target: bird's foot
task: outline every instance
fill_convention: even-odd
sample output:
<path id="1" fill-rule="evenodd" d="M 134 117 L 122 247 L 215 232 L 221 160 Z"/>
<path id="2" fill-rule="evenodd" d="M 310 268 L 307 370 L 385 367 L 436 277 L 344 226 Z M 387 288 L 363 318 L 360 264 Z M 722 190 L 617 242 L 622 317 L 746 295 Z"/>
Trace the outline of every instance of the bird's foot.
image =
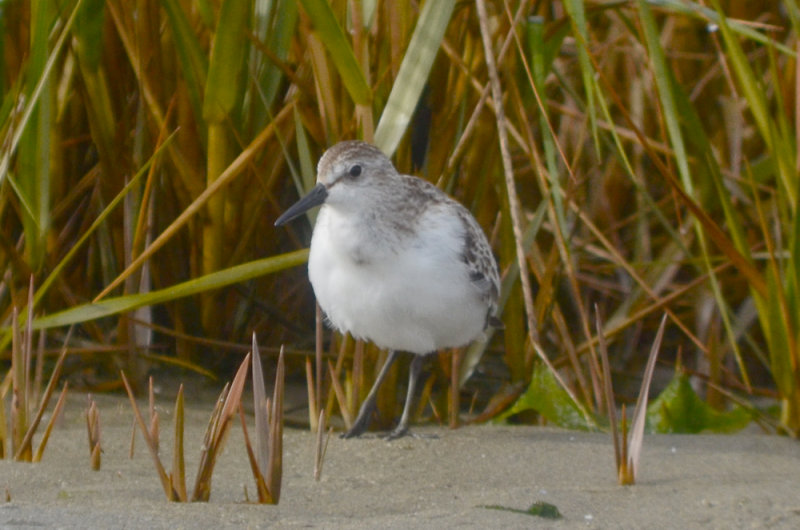
<path id="1" fill-rule="evenodd" d="M 381 435 L 380 437 L 385 440 L 389 441 L 401 438 L 405 436 L 413 436 L 413 435 L 406 426 L 399 426 L 388 433 Z"/>
<path id="2" fill-rule="evenodd" d="M 374 401 L 368 398 L 363 404 L 352 426 L 345 432 L 340 435 L 340 439 L 350 439 L 359 437 L 367 431 L 374 408 Z"/>
<path id="3" fill-rule="evenodd" d="M 348 439 L 355 438 L 359 437 L 366 432 L 369 422 L 369 411 L 366 411 L 366 413 L 360 414 L 356 420 L 350 428 L 350 429 L 340 435 L 340 439 Z"/>
<path id="4" fill-rule="evenodd" d="M 360 437 L 364 433 L 366 429 L 364 427 L 358 428 L 355 424 L 352 428 L 346 431 L 338 436 L 342 439 L 348 439 Z"/>
<path id="5" fill-rule="evenodd" d="M 413 432 L 407 427 L 401 427 L 399 426 L 387 434 L 380 435 L 380 438 L 385 440 L 390 441 L 405 437 L 408 437 L 416 439 L 438 439 L 439 436 L 431 433 L 421 434 Z"/>

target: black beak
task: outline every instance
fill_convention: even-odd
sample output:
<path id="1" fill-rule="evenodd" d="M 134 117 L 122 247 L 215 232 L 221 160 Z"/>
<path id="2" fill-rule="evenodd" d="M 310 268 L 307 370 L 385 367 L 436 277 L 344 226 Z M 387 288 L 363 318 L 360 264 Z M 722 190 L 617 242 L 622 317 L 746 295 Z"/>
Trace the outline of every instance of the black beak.
<path id="1" fill-rule="evenodd" d="M 283 225 L 301 215 L 313 207 L 323 204 L 327 197 L 328 193 L 326 187 L 320 183 L 315 186 L 311 191 L 290 207 L 275 221 L 274 225 L 279 226 Z"/>

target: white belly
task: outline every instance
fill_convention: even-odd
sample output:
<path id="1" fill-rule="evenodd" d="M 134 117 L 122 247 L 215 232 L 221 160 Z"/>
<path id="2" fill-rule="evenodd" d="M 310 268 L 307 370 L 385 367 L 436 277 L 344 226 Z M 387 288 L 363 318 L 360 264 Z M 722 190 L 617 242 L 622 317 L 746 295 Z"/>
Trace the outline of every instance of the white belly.
<path id="1" fill-rule="evenodd" d="M 470 282 L 467 269 L 460 257 L 459 240 L 430 236 L 414 240 L 412 245 L 392 250 L 387 248 L 367 256 L 357 264 L 345 247 L 354 240 L 340 224 L 332 231 L 330 211 L 323 207 L 314 232 L 309 259 L 309 275 L 316 297 L 332 325 L 339 330 L 373 342 L 379 347 L 422 354 L 445 348 L 465 345 L 482 335 L 488 308 Z"/>

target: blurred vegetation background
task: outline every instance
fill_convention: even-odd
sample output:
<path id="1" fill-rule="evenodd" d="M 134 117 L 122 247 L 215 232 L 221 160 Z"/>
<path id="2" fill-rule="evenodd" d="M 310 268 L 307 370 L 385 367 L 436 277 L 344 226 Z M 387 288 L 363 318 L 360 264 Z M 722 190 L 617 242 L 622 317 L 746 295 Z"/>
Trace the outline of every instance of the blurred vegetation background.
<path id="1" fill-rule="evenodd" d="M 340 139 L 365 138 L 392 155 L 399 170 L 427 178 L 468 206 L 489 235 L 503 272 L 503 330 L 465 351 L 441 356 L 425 386 L 421 406 L 453 421 L 459 409 L 480 420 L 493 417 L 513 404 L 517 420 L 570 423 L 554 404 L 563 398 L 589 425 L 604 414 L 594 312 L 601 314 L 617 393 L 622 401 L 633 399 L 653 336 L 664 312 L 668 318 L 656 386 L 658 421 L 691 420 L 741 411 L 771 430 L 800 434 L 800 369 L 798 365 L 800 261 L 800 222 L 798 218 L 798 8 L 796 2 L 699 0 L 485 0 L 484 16 L 473 1 L 283 0 L 4 0 L 0 2 L 0 314 L 3 364 L 8 365 L 13 307 L 27 315 L 29 281 L 33 280 L 35 325 L 54 352 L 71 324 L 78 325 L 70 356 L 71 378 L 95 389 L 118 387 L 120 367 L 139 382 L 150 371 L 173 365 L 226 376 L 257 334 L 264 353 L 289 344 L 288 373 L 303 380 L 315 342 L 314 299 L 303 265 L 312 225 L 301 221 L 281 230 L 271 225 L 280 212 L 314 184 L 316 159 Z M 326 331 L 320 344 L 331 363 L 319 392 L 329 410 L 353 414 L 383 354 Z M 492 98 L 481 27 L 488 34 L 502 89 L 501 109 Z M 383 389 L 382 416 L 389 423 L 399 405 L 395 378 Z M 701 423 L 662 430 L 728 429 L 730 424 Z M 498 131 L 508 138 L 511 167 L 501 157 Z"/>

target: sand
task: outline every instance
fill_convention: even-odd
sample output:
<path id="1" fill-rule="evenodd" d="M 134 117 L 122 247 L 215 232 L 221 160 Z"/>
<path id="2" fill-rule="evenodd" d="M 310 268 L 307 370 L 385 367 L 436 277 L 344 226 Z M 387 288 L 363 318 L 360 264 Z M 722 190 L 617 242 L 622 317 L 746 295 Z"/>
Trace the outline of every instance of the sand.
<path id="1" fill-rule="evenodd" d="M 62 424 L 56 430 L 41 464 L 0 462 L 0 495 L 6 487 L 11 501 L 0 500 L 0 528 L 206 528 L 313 527 L 336 528 L 533 528 L 800 528 L 800 446 L 796 440 L 760 434 L 714 435 L 647 435 L 637 485 L 619 487 L 615 477 L 612 445 L 607 434 L 576 432 L 537 427 L 482 425 L 454 430 L 433 426 L 415 428 L 422 437 L 388 442 L 373 436 L 352 440 L 330 439 L 321 480 L 313 480 L 313 436 L 305 430 L 285 430 L 284 477 L 280 505 L 273 506 L 245 503 L 245 486 L 252 497 L 255 491 L 238 423 L 232 431 L 215 471 L 210 502 L 181 504 L 166 501 L 149 455 L 138 433 L 134 459 L 128 457 L 132 413 L 126 399 L 119 396 L 99 396 L 104 453 L 101 471 L 91 471 L 83 410 L 86 396 L 71 396 Z M 187 413 L 187 473 L 191 487 L 211 403 L 191 404 Z M 492 505 L 524 510 L 539 500 L 556 506 L 563 517 L 555 521 L 487 507 Z M 162 413 L 162 457 L 169 468 L 171 436 L 170 408 L 165 401 Z"/>

